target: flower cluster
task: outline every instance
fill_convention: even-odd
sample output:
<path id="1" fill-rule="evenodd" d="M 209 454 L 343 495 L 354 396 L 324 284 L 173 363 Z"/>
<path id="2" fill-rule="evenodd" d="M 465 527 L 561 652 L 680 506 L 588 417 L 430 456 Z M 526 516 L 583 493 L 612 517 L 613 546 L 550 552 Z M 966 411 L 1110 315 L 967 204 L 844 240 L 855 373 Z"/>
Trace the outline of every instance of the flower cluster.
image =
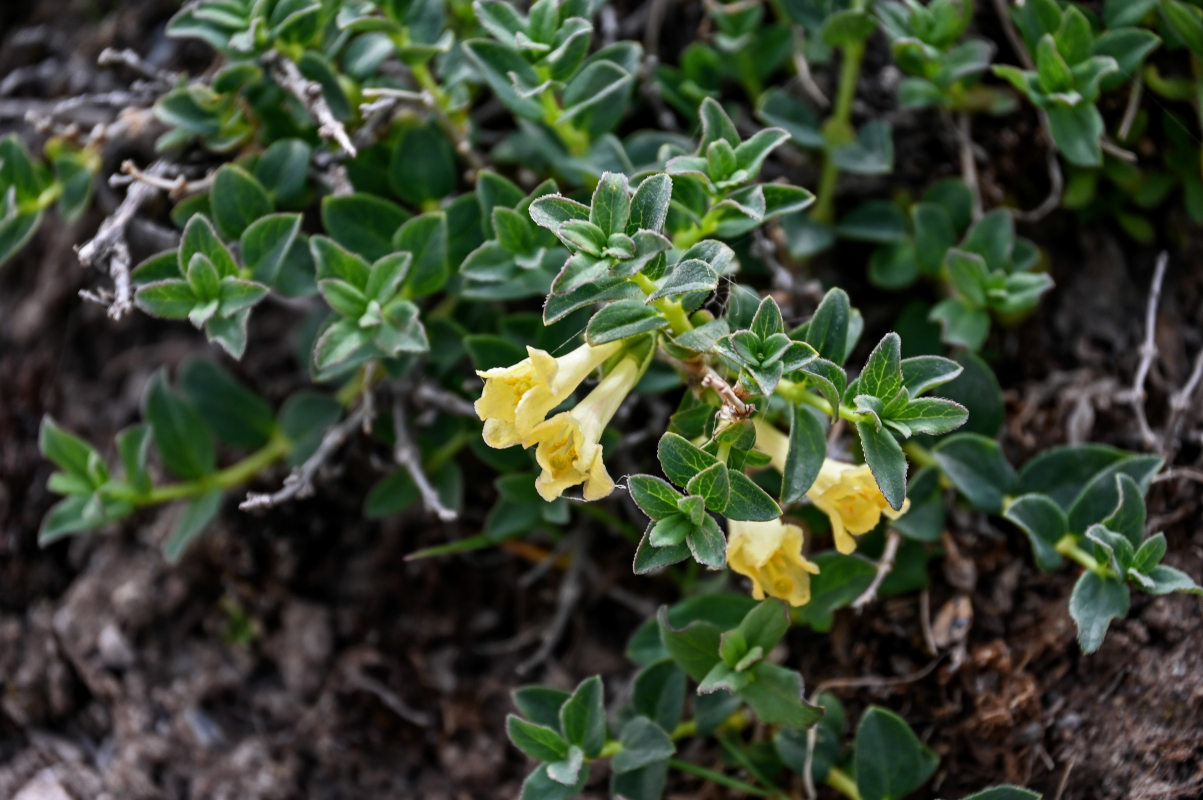
<path id="1" fill-rule="evenodd" d="M 554 500 L 569 488 L 582 484 L 586 501 L 598 500 L 612 493 L 615 485 L 603 462 L 600 439 L 606 427 L 646 369 L 649 358 L 619 341 L 596 346 L 585 344 L 560 359 L 528 346 L 529 357 L 512 366 L 477 372 L 486 381 L 481 397 L 474 406 L 483 422 L 485 442 L 496 449 L 517 445 L 536 448 L 536 459 L 542 470 L 535 487 L 546 502 Z M 546 419 L 548 413 L 568 399 L 591 374 L 613 356 L 624 353 L 586 397 L 574 407 Z"/>

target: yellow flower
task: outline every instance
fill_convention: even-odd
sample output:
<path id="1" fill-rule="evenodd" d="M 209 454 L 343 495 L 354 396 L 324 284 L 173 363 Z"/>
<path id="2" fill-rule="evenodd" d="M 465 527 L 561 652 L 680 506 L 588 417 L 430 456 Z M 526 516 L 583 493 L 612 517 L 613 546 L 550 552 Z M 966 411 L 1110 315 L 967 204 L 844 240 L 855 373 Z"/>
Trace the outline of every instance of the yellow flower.
<path id="1" fill-rule="evenodd" d="M 807 498 L 829 517 L 837 550 L 844 554 L 852 553 L 857 546 L 853 536 L 868 532 L 877 526 L 883 514 L 890 519 L 898 519 L 909 509 L 910 499 L 906 499 L 899 510 L 892 509 L 879 489 L 869 467 L 826 458 L 814 483 L 807 492 Z M 780 431 L 761 420 L 756 420 L 757 444 L 759 449 L 770 456 L 772 465 L 779 471 L 784 472 L 788 450 L 788 438 Z"/>
<path id="2" fill-rule="evenodd" d="M 803 606 L 810 600 L 810 574 L 819 574 L 819 568 L 802 555 L 803 533 L 799 526 L 785 523 L 780 519 L 763 522 L 728 521 L 727 562 L 733 570 L 752 579 L 754 599 L 761 600 L 767 595 L 785 600 L 792 606 Z"/>
<path id="3" fill-rule="evenodd" d="M 491 369 L 476 373 L 486 381 L 481 396 L 473 406 L 484 423 L 483 438 L 488 445 L 495 448 L 504 448 L 521 443 L 528 433 L 546 417 L 547 413 L 568 398 L 595 369 L 622 347 L 621 341 L 595 346 L 584 344 L 565 356 L 554 358 L 544 350 L 527 347 L 529 357 L 509 367 Z"/>
<path id="4" fill-rule="evenodd" d="M 642 375 L 647 361 L 629 357 L 623 359 L 605 376 L 588 396 L 570 411 L 562 412 L 533 427 L 523 440 L 523 447 L 536 446 L 536 459 L 542 471 L 536 481 L 536 490 L 548 503 L 560 496 L 566 489 L 583 483 L 584 500 L 591 501 L 605 497 L 613 491 L 614 484 L 605 467 L 599 440 L 609 422 Z"/>
<path id="5" fill-rule="evenodd" d="M 910 498 L 905 499 L 900 509 L 896 510 L 891 507 L 881 492 L 868 465 L 856 465 L 831 459 L 825 459 L 819 474 L 811 488 L 807 492 L 807 497 L 829 517 L 837 551 L 846 554 L 853 552 L 857 546 L 853 536 L 868 532 L 877 526 L 883 514 L 891 520 L 899 519 L 910 507 Z"/>

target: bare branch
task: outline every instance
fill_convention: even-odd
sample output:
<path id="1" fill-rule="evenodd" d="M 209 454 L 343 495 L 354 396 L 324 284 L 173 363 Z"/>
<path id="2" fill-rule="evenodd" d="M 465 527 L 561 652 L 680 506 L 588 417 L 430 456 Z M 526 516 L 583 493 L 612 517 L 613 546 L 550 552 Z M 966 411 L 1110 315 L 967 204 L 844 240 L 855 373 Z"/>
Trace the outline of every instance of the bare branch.
<path id="1" fill-rule="evenodd" d="M 1126 140 L 1129 136 L 1137 114 L 1143 94 L 1144 82 L 1142 73 L 1138 72 L 1132 84 L 1128 102 L 1117 133 L 1120 140 Z"/>
<path id="2" fill-rule="evenodd" d="M 281 504 L 294 498 L 304 498 L 314 494 L 314 479 L 317 473 L 352 433 L 361 427 L 368 409 L 366 405 L 361 405 L 340 422 L 327 430 L 318 447 L 306 461 L 294 469 L 285 479 L 281 489 L 269 494 L 248 492 L 246 499 L 239 506 L 240 510 L 248 511 L 270 508 Z"/>
<path id="3" fill-rule="evenodd" d="M 1163 453 L 1167 463 L 1171 462 L 1179 447 L 1178 437 L 1180 428 L 1184 420 L 1186 411 L 1192 407 L 1194 396 L 1203 378 L 1203 347 L 1196 355 L 1192 371 L 1186 384 L 1170 398 L 1170 415 L 1163 437 L 1164 446 Z"/>
<path id="4" fill-rule="evenodd" d="M 1028 222 L 1037 222 L 1042 220 L 1059 206 L 1064 186 L 1064 177 L 1058 160 L 1057 151 L 1052 137 L 1050 124 L 1047 115 L 1043 110 L 1039 110 L 1039 116 L 1049 144 L 1046 157 L 1050 184 L 1049 194 L 1037 207 L 1029 211 L 1016 210 L 1012 215 L 1018 220 Z"/>
<path id="5" fill-rule="evenodd" d="M 394 460 L 408 471 L 421 496 L 424 507 L 444 522 L 454 521 L 458 515 L 454 510 L 446 507 L 426 475 L 421 460 L 421 454 L 413 441 L 406 422 L 404 408 L 399 400 L 394 403 L 393 412 L 395 444 L 394 449 Z"/>
<path id="6" fill-rule="evenodd" d="M 719 413 L 721 418 L 730 419 L 743 419 L 753 412 L 754 408 L 745 403 L 733 388 L 711 367 L 706 364 L 703 369 L 700 385 L 704 388 L 712 388 L 723 402 L 723 406 Z"/>
<path id="7" fill-rule="evenodd" d="M 1133 386 L 1128 399 L 1134 410 L 1143 441 L 1147 447 L 1155 447 L 1158 443 L 1157 438 L 1148 423 L 1144 405 L 1146 398 L 1145 383 L 1152 364 L 1158 353 L 1155 341 L 1156 317 L 1165 274 L 1168 263 L 1168 253 L 1163 251 L 1158 257 L 1152 281 L 1146 310 L 1145 327 L 1145 336 L 1140 350 L 1141 358 L 1134 377 Z"/>
<path id="8" fill-rule="evenodd" d="M 800 26 L 794 25 L 793 30 L 794 45 L 792 50 L 793 54 L 793 62 L 799 83 L 808 96 L 821 108 L 828 108 L 831 104 L 829 99 L 815 80 L 805 55 L 805 30 Z"/>
<path id="9" fill-rule="evenodd" d="M 959 113 L 956 118 L 953 128 L 958 140 L 960 161 L 963 180 L 970 189 L 972 201 L 972 218 L 976 220 L 981 218 L 983 214 L 983 206 L 981 192 L 976 164 L 976 155 L 971 133 L 971 119 L 968 113 Z"/>
<path id="10" fill-rule="evenodd" d="M 198 180 L 189 181 L 181 174 L 172 179 L 140 169 L 132 160 L 126 160 L 121 165 L 121 173 L 110 176 L 109 181 L 110 186 L 129 185 L 135 183 L 142 183 L 166 192 L 171 199 L 177 200 L 187 195 L 208 191 L 212 186 L 215 176 L 215 171 Z"/>
<path id="11" fill-rule="evenodd" d="M 108 305 L 108 316 L 116 321 L 133 309 L 132 290 L 130 276 L 130 256 L 125 236 L 127 226 L 145 202 L 157 193 L 159 189 L 147 183 L 135 182 L 129 187 L 123 200 L 116 210 L 103 221 L 97 233 L 92 239 L 76 249 L 80 263 L 85 267 L 96 266 L 107 259 L 107 268 L 114 282 L 114 292 L 81 292 L 82 298 Z M 160 160 L 153 163 L 144 174 L 148 176 L 161 177 L 167 173 L 167 163 Z"/>
<path id="12" fill-rule="evenodd" d="M 449 414 L 466 417 L 476 418 L 477 414 L 472 403 L 449 391 L 429 382 L 423 382 L 418 384 L 413 393 L 413 400 L 420 405 L 435 408 Z"/>
<path id="13" fill-rule="evenodd" d="M 878 590 L 886 577 L 893 568 L 899 547 L 901 543 L 901 536 L 894 528 L 889 529 L 882 555 L 877 565 L 877 571 L 872 581 L 865 591 L 852 602 L 851 607 L 859 613 L 868 605 L 876 599 Z"/>
<path id="14" fill-rule="evenodd" d="M 356 156 L 358 151 L 352 142 L 343 124 L 335 117 L 324 96 L 321 85 L 304 77 L 295 63 L 277 51 L 269 51 L 263 58 L 275 80 L 287 91 L 300 101 L 319 123 L 318 132 L 321 137 L 335 141 L 339 147 L 352 157 Z"/>
<path id="15" fill-rule="evenodd" d="M 177 73 L 152 65 L 131 49 L 116 49 L 108 47 L 101 51 L 97 59 L 98 65 L 103 66 L 122 65 L 140 74 L 146 79 L 170 86 L 180 81 L 181 76 Z"/>

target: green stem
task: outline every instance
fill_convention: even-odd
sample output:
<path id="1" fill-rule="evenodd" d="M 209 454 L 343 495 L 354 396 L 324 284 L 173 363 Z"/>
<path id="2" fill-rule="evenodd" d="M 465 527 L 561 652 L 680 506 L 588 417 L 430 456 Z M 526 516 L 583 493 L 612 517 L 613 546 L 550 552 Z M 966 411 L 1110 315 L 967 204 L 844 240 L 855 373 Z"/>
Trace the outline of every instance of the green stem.
<path id="1" fill-rule="evenodd" d="M 833 766 L 829 770 L 825 781 L 827 785 L 835 789 L 845 795 L 850 800 L 861 800 L 861 796 L 855 782 L 849 775 L 838 768 Z"/>
<path id="2" fill-rule="evenodd" d="M 712 215 L 711 211 L 707 211 L 698 224 L 677 233 L 673 237 L 673 247 L 680 250 L 686 250 L 716 231 L 718 226 L 717 219 Z"/>
<path id="3" fill-rule="evenodd" d="M 51 205 L 61 196 L 63 190 L 63 186 L 59 181 L 54 181 L 37 196 L 26 202 L 17 204 L 17 211 L 21 214 L 28 214 L 39 213 L 47 208 Z"/>
<path id="4" fill-rule="evenodd" d="M 779 383 L 776 392 L 791 402 L 805 404 L 813 407 L 832 417 L 837 416 L 852 423 L 867 422 L 872 419 L 872 415 L 864 412 L 859 412 L 852 408 L 841 404 L 838 408 L 834 409 L 828 401 L 807 389 L 804 384 L 782 379 Z"/>
<path id="5" fill-rule="evenodd" d="M 929 449 L 914 441 L 907 441 L 903 446 L 903 450 L 907 455 L 917 466 L 922 467 L 937 466 L 936 460 Z"/>
<path id="6" fill-rule="evenodd" d="M 587 134 L 575 128 L 570 121 L 562 120 L 563 111 L 552 89 L 548 88 L 539 95 L 544 114 L 544 122 L 558 134 L 565 145 L 573 155 L 583 155 L 588 151 L 590 142 Z M 546 75 L 540 75 L 541 79 L 546 79 Z"/>
<path id="7" fill-rule="evenodd" d="M 668 762 L 670 767 L 686 773 L 698 776 L 714 783 L 758 797 L 774 797 L 775 795 L 760 788 L 723 774 L 697 765 L 671 758 Z"/>
<path id="8" fill-rule="evenodd" d="M 678 336 L 693 329 L 693 326 L 680 302 L 671 300 L 667 298 L 659 298 L 651 302 L 653 306 L 663 314 L 674 334 Z M 658 288 L 653 280 L 642 273 L 636 273 L 631 279 L 646 295 L 650 296 L 656 292 Z"/>
<path id="9" fill-rule="evenodd" d="M 1094 557 L 1079 546 L 1075 537 L 1071 534 L 1067 534 L 1056 543 L 1055 548 L 1058 553 L 1076 562 L 1087 569 L 1103 576 L 1109 571 L 1107 567 L 1099 563 Z"/>
<path id="10" fill-rule="evenodd" d="M 817 191 L 817 198 L 811 219 L 826 225 L 834 223 L 834 197 L 839 175 L 839 169 L 833 157 L 836 148 L 851 141 L 853 134 L 851 123 L 852 107 L 865 49 L 865 41 L 856 41 L 844 46 L 839 80 L 833 112 L 822 128 L 826 142 L 823 166 Z M 853 3 L 854 10 L 861 10 L 864 4 L 862 0 Z"/>
<path id="11" fill-rule="evenodd" d="M 156 487 L 136 501 L 138 506 L 147 506 L 200 496 L 214 489 L 227 490 L 247 483 L 276 461 L 284 457 L 291 451 L 292 442 L 281 433 L 277 432 L 266 445 L 239 461 L 221 470 L 197 479 Z"/>

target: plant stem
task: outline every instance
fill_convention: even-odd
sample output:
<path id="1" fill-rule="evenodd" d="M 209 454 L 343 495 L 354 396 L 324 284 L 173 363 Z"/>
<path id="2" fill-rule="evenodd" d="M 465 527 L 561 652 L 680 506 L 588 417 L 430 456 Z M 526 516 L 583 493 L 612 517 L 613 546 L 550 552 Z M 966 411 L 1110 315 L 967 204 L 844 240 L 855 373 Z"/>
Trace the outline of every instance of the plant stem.
<path id="1" fill-rule="evenodd" d="M 835 789 L 845 795 L 850 800 L 861 800 L 861 796 L 855 782 L 849 775 L 838 768 L 833 766 L 829 770 L 825 781 L 827 785 Z"/>
<path id="2" fill-rule="evenodd" d="M 1055 548 L 1058 553 L 1076 562 L 1085 568 L 1102 576 L 1109 570 L 1098 562 L 1094 557 L 1079 546 L 1075 537 L 1071 534 L 1067 534 L 1056 543 Z"/>
<path id="3" fill-rule="evenodd" d="M 921 467 L 936 466 L 937 462 L 930 450 L 924 447 L 917 442 L 909 441 L 903 444 L 903 449 L 907 455 L 917 466 Z"/>
<path id="4" fill-rule="evenodd" d="M 703 767 L 675 759 L 670 759 L 668 763 L 670 767 L 686 773 L 695 775 L 729 788 L 738 790 L 757 797 L 774 797 L 775 795 L 750 784 Z"/>
<path id="5" fill-rule="evenodd" d="M 277 432 L 266 444 L 243 459 L 221 470 L 197 479 L 156 487 L 135 502 L 141 507 L 195 497 L 216 489 L 227 490 L 247 483 L 268 466 L 287 455 L 292 450 L 292 443 L 284 434 Z"/>
<path id="6" fill-rule="evenodd" d="M 652 302 L 653 306 L 665 316 L 674 335 L 680 335 L 693 329 L 692 325 L 680 302 L 671 300 L 667 298 L 658 298 Z M 631 279 L 646 295 L 650 296 L 656 292 L 658 288 L 654 282 L 647 276 L 641 273 L 636 273 Z"/>
<path id="7" fill-rule="evenodd" d="M 779 382 L 776 393 L 793 402 L 805 404 L 818 409 L 831 417 L 837 416 L 842 419 L 855 423 L 860 422 L 867 422 L 872 419 L 872 415 L 858 411 L 842 404 L 834 409 L 828 401 L 807 389 L 804 384 L 783 379 Z"/>
<path id="8" fill-rule="evenodd" d="M 834 152 L 838 147 L 850 143 L 854 137 L 851 122 L 852 107 L 865 49 L 865 42 L 861 40 L 849 43 L 843 47 L 841 68 L 833 112 L 823 126 L 823 132 L 826 143 L 823 166 L 816 194 L 817 199 L 811 217 L 814 221 L 827 225 L 834 223 L 834 197 L 840 171 L 833 158 Z M 864 5 L 863 0 L 856 0 L 853 4 L 853 10 L 861 10 Z"/>

